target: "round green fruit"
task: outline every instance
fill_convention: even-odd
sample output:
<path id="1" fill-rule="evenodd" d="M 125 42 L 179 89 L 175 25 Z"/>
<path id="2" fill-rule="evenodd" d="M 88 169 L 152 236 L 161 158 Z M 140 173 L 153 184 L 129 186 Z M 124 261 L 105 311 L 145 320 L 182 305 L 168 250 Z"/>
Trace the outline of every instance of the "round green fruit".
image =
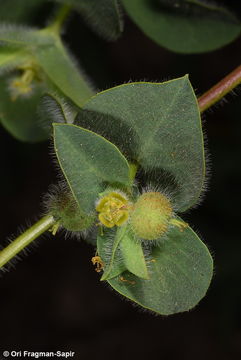
<path id="1" fill-rule="evenodd" d="M 167 230 L 169 221 L 173 213 L 173 210 L 169 200 L 166 196 L 159 192 L 146 192 L 141 195 L 138 199 L 134 206 L 133 211 L 131 215 L 130 222 L 132 229 L 135 235 L 140 238 L 146 240 L 154 240 L 160 238 Z"/>

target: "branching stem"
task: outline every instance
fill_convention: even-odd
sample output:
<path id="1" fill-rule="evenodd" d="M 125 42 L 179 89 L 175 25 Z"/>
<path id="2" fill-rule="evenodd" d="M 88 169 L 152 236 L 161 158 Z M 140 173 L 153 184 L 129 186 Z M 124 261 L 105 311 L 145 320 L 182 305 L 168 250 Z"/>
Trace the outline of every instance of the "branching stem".
<path id="1" fill-rule="evenodd" d="M 200 112 L 203 112 L 219 101 L 228 93 L 241 83 L 241 65 L 234 70 L 214 86 L 206 92 L 200 97 L 198 99 L 199 106 L 200 110 Z"/>
<path id="2" fill-rule="evenodd" d="M 0 252 L 0 268 L 2 267 L 10 260 L 27 246 L 34 240 L 49 229 L 54 234 L 54 236 L 60 224 L 50 215 L 47 215 L 42 218 L 18 237 Z M 214 104 L 219 101 L 228 93 L 241 83 L 241 65 L 240 65 L 228 75 L 201 96 L 198 100 L 200 112 L 203 112 Z M 71 8 L 65 5 L 60 8 L 54 21 L 48 28 L 56 34 L 59 35 L 62 25 L 68 15 Z M 133 182 L 138 168 L 137 164 L 131 163 L 130 166 L 130 177 Z"/>
<path id="3" fill-rule="evenodd" d="M 54 19 L 50 25 L 47 28 L 57 35 L 59 35 L 64 22 L 68 16 L 71 10 L 71 6 L 67 5 L 62 5 L 58 10 Z"/>
<path id="4" fill-rule="evenodd" d="M 5 248 L 1 251 L 0 252 L 0 268 L 3 266 L 27 246 L 34 240 L 42 234 L 54 226 L 56 222 L 54 218 L 50 215 L 48 215 L 42 218 L 18 237 Z"/>

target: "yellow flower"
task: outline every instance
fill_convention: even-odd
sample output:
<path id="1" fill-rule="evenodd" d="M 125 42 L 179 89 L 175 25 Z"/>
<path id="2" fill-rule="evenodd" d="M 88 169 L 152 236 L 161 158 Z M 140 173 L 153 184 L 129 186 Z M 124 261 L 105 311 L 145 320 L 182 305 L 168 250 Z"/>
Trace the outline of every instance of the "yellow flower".
<path id="1" fill-rule="evenodd" d="M 102 224 L 109 228 L 116 226 L 114 225 L 121 226 L 125 222 L 126 222 L 129 216 L 130 204 L 128 200 L 125 196 L 120 193 L 116 192 L 111 192 L 106 195 L 102 197 L 99 201 L 96 206 L 96 211 L 99 212 L 99 219 Z"/>

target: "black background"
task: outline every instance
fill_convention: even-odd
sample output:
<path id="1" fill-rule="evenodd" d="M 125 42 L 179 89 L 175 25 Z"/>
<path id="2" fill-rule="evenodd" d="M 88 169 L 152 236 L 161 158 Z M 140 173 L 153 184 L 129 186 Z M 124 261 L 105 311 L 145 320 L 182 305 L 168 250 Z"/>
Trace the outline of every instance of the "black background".
<path id="1" fill-rule="evenodd" d="M 17 264 L 15 268 L 0 278 L 0 350 L 57 351 L 76 351 L 75 359 L 140 359 L 151 358 L 188 360 L 211 359 L 241 359 L 241 269 L 240 204 L 241 168 L 240 164 L 241 130 L 241 110 L 240 97 L 233 94 L 226 97 L 227 102 L 214 108 L 203 115 L 204 129 L 208 139 L 207 149 L 211 162 L 211 176 L 205 198 L 200 206 L 186 214 L 185 218 L 201 236 L 212 252 L 215 262 L 215 275 L 207 295 L 195 309 L 190 312 L 167 317 L 155 316 L 132 306 L 130 302 L 125 301 L 104 284 L 99 282 L 99 277 L 92 267 L 90 260 L 94 253 L 94 248 L 82 241 L 67 239 L 61 234 L 55 237 L 44 236 L 36 242 L 37 246 L 31 250 L 30 255 Z M 99 38 L 88 29 L 77 15 L 73 15 L 69 20 L 64 39 L 92 81 L 101 90 L 132 80 L 162 81 L 188 74 L 198 96 L 240 64 L 241 38 L 222 49 L 200 55 L 185 55 L 175 54 L 162 48 L 150 40 L 125 16 L 125 29 L 122 37 L 116 43 L 109 43 Z M 18 234 L 20 224 L 24 225 L 37 219 L 41 211 L 41 197 L 48 189 L 49 184 L 55 182 L 57 171 L 50 154 L 51 144 L 45 143 L 31 145 L 20 143 L 0 128 L 1 210 L 0 242 L 3 246 L 7 237 L 13 233 Z M 39 24 L 51 9 L 46 6 L 38 17 Z"/>

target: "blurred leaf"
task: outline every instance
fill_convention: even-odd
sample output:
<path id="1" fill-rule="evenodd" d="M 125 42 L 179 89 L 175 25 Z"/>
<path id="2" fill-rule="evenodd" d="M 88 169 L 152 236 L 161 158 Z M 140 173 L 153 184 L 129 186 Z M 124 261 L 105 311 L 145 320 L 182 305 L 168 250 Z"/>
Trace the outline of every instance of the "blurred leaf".
<path id="1" fill-rule="evenodd" d="M 77 106 L 82 107 L 85 101 L 90 98 L 93 94 L 91 87 L 85 78 L 85 76 L 81 73 L 60 41 L 56 41 L 54 45 L 42 48 L 36 49 L 35 53 L 37 60 L 39 64 L 50 79 L 62 93 L 73 101 Z"/>
<path id="2" fill-rule="evenodd" d="M 13 69 L 17 66 L 21 64 L 28 59 L 28 56 L 25 51 L 21 49 L 21 50 L 13 48 L 0 47 L 0 74 L 5 73 L 3 72 L 9 71 Z"/>
<path id="3" fill-rule="evenodd" d="M 34 46 L 34 47 L 38 46 L 49 45 L 54 43 L 54 39 L 52 35 L 45 31 L 41 31 L 34 28 L 21 25 L 5 24 L 4 23 L 0 25 L 0 42 L 6 45 L 11 46 L 23 47 L 30 46 Z"/>
<path id="4" fill-rule="evenodd" d="M 130 161 L 136 160 L 146 173 L 154 172 L 158 187 L 164 186 L 172 195 L 172 200 L 177 211 L 183 211 L 197 203 L 203 186 L 205 171 L 203 140 L 199 110 L 195 95 L 187 76 L 162 83 L 131 83 L 115 87 L 100 93 L 90 99 L 79 114 L 76 122 L 81 126 L 92 130 L 106 137 L 118 147 Z"/>
<path id="5" fill-rule="evenodd" d="M 121 19 L 121 17 L 117 0 L 56 0 L 56 1 L 68 4 L 80 12 L 80 14 L 84 17 L 86 21 L 97 34 L 102 36 L 107 39 L 112 40 L 116 40 L 120 36 L 123 29 L 123 25 Z"/>
<path id="6" fill-rule="evenodd" d="M 70 99 L 80 107 L 93 93 L 85 79 L 83 78 L 58 37 L 54 37 L 52 33 L 47 29 L 39 31 L 17 26 L 9 26 L 10 32 L 7 31 L 8 27 L 4 27 L 0 28 L 0 37 L 4 38 L 9 40 L 9 44 L 21 44 L 21 47 L 4 47 L 0 48 L 0 71 L 13 70 L 20 65 L 23 66 L 21 70 L 24 74 L 24 66 L 34 71 L 34 78 L 41 82 L 46 91 L 55 92 L 55 105 L 50 117 L 48 116 L 43 120 L 43 112 L 40 112 L 41 123 L 38 124 L 43 127 L 43 131 L 50 134 L 52 130 L 51 123 L 57 120 L 49 118 L 54 114 L 57 105 L 59 111 L 62 105 L 62 116 L 68 116 L 68 122 L 73 122 L 75 116 L 77 111 L 74 105 L 70 105 Z M 22 107 L 25 100 L 28 105 L 31 100 L 25 97 L 15 102 L 15 105 L 20 104 Z M 6 124 L 8 118 L 6 114 L 3 122 L 6 128 L 13 132 L 12 126 Z M 29 109 L 35 110 L 32 114 L 28 113 L 28 117 L 35 118 L 36 110 L 31 105 Z M 40 96 L 34 95 L 33 103 L 37 106 Z M 69 105 L 67 110 L 67 101 L 63 105 L 63 100 L 66 95 Z M 19 137 L 28 141 L 28 137 L 22 136 Z M 14 108 L 16 112 L 15 117 L 18 117 L 17 107 Z M 27 134 L 27 120 L 26 127 L 23 132 Z M 56 104 L 57 96 L 58 98 L 58 104 Z M 16 131 L 13 133 L 18 137 Z M 42 89 L 41 95 L 44 93 Z M 57 94 L 61 94 L 59 98 Z M 52 106 L 54 100 L 52 98 Z"/>
<path id="7" fill-rule="evenodd" d="M 31 18 L 33 18 L 33 14 L 39 11 L 40 6 L 45 2 L 47 1 L 45 0 L 0 0 L 0 21 L 8 22 L 21 23 L 25 23 Z"/>
<path id="8" fill-rule="evenodd" d="M 117 147 L 102 137 L 92 132 L 70 124 L 54 124 L 54 137 L 55 149 L 58 160 L 62 170 L 75 198 L 80 206 L 86 213 L 95 209 L 95 202 L 99 194 L 103 188 L 104 182 L 109 184 L 118 183 L 126 186 L 130 186 L 129 171 L 129 167 L 128 163 Z"/>
<path id="9" fill-rule="evenodd" d="M 149 268 L 150 280 L 144 280 L 126 271 L 120 276 L 108 280 L 109 284 L 119 293 L 140 305 L 157 313 L 164 315 L 168 315 L 189 310 L 195 306 L 205 295 L 211 281 L 213 270 L 213 263 L 209 251 L 193 231 L 187 227 L 182 233 L 177 227 L 173 227 L 169 232 L 166 238 L 161 244 L 154 246 L 150 255 L 151 259 Z"/>
<path id="10" fill-rule="evenodd" d="M 239 36 L 241 31 L 241 22 L 230 12 L 220 5 L 212 4 L 207 1 L 195 0 L 122 0 L 126 10 L 136 24 L 141 28 L 144 33 L 159 44 L 172 51 L 184 53 L 195 53 L 211 51 L 221 47 L 229 43 Z"/>
<path id="11" fill-rule="evenodd" d="M 82 73 L 79 70 L 61 42 L 59 38 L 54 38 L 52 34 L 48 30 L 40 31 L 22 27 L 9 25 L 0 27 L 0 40 L 4 40 L 8 45 L 15 45 L 27 47 L 27 45 L 31 45 L 32 58 L 34 54 L 37 63 L 43 70 L 48 77 L 59 90 L 73 101 L 77 106 L 81 107 L 86 100 L 90 98 L 93 94 L 91 87 Z"/>
<path id="12" fill-rule="evenodd" d="M 29 98 L 19 98 L 14 101 L 11 100 L 7 87 L 7 84 L 5 80 L 1 79 L 0 88 L 0 121 L 4 128 L 10 132 L 13 136 L 19 140 L 23 141 L 32 142 L 36 142 L 44 140 L 48 137 L 46 132 L 41 128 L 37 121 L 36 108 L 42 94 L 43 94 L 43 90 L 40 88 L 36 88 L 34 94 Z"/>

